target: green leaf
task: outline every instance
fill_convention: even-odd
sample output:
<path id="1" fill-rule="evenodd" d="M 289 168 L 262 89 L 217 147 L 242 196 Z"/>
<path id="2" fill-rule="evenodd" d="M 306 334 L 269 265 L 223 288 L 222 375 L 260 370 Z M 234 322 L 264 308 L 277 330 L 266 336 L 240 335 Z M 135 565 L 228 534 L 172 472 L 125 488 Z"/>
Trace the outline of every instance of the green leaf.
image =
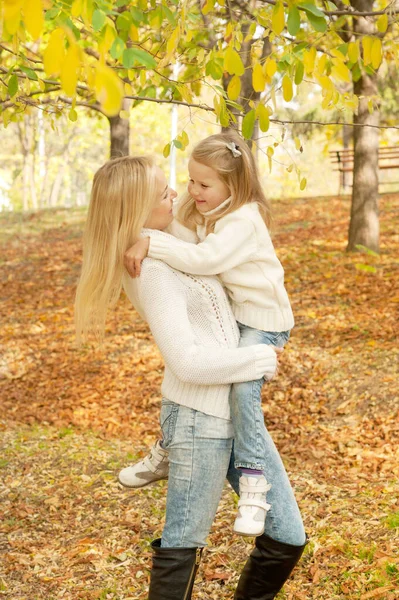
<path id="1" fill-rule="evenodd" d="M 289 31 L 290 35 L 295 36 L 298 32 L 300 28 L 300 14 L 298 9 L 296 6 L 292 6 L 289 11 L 287 23 L 288 33 Z"/>
<path id="2" fill-rule="evenodd" d="M 307 17 L 310 23 L 315 30 L 316 31 L 321 32 L 325 32 L 327 29 L 327 23 L 324 17 L 319 17 L 310 12 L 307 12 Z"/>
<path id="3" fill-rule="evenodd" d="M 206 65 L 206 75 L 210 76 L 215 80 L 220 80 L 223 74 L 223 63 L 220 61 L 213 60 L 209 60 Z"/>
<path id="4" fill-rule="evenodd" d="M 302 82 L 304 74 L 304 65 L 302 62 L 298 62 L 295 71 L 295 76 L 294 81 L 296 85 L 298 85 Z"/>
<path id="5" fill-rule="evenodd" d="M 250 110 L 244 117 L 242 123 L 242 134 L 245 139 L 251 139 L 253 133 L 255 121 L 255 112 L 254 110 Z"/>
<path id="6" fill-rule="evenodd" d="M 13 74 L 10 78 L 8 82 L 8 92 L 10 97 L 12 97 L 17 93 L 18 89 L 18 78 L 16 74 Z"/>
<path id="7" fill-rule="evenodd" d="M 147 52 L 138 48 L 134 47 L 123 50 L 123 56 L 122 63 L 125 68 L 130 68 L 136 63 L 145 66 L 150 69 L 156 68 L 157 64 L 156 60 Z"/>
<path id="8" fill-rule="evenodd" d="M 59 14 L 60 10 L 60 8 L 53 8 L 51 9 L 46 11 L 45 16 L 45 21 L 50 21 L 54 19 Z"/>
<path id="9" fill-rule="evenodd" d="M 116 24 L 118 31 L 128 31 L 132 23 L 132 18 L 131 14 L 127 11 L 125 11 L 119 15 L 116 21 Z"/>
<path id="10" fill-rule="evenodd" d="M 141 24 L 143 22 L 145 22 L 145 17 L 143 12 L 136 7 L 132 6 L 131 8 L 130 6 L 130 13 L 134 23 L 137 26 Z"/>
<path id="11" fill-rule="evenodd" d="M 92 23 L 94 31 L 100 31 L 104 25 L 106 20 L 106 16 L 104 12 L 100 10 L 96 9 L 93 13 L 92 19 Z"/>
<path id="12" fill-rule="evenodd" d="M 123 52 L 125 48 L 125 44 L 123 40 L 119 37 L 116 37 L 111 47 L 110 52 L 111 57 L 115 59 L 119 59 Z"/>
<path id="13" fill-rule="evenodd" d="M 36 73 L 36 72 L 29 68 L 21 65 L 20 67 L 21 71 L 22 71 L 27 75 L 29 79 L 36 81 L 38 81 L 38 77 Z"/>
<path id="14" fill-rule="evenodd" d="M 317 17 L 323 17 L 324 19 L 324 13 L 313 4 L 309 3 L 300 3 L 302 4 L 297 4 L 298 8 L 303 8 L 307 13 L 311 13 Z"/>

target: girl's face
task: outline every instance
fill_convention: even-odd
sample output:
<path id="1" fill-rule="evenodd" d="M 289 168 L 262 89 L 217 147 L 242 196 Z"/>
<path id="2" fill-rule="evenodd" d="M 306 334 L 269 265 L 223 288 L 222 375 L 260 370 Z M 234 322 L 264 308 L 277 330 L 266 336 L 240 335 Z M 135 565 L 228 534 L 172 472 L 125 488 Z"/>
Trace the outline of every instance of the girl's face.
<path id="1" fill-rule="evenodd" d="M 230 196 L 230 191 L 226 184 L 220 179 L 216 171 L 209 167 L 190 158 L 188 165 L 189 176 L 188 191 L 195 201 L 197 210 L 202 214 L 217 208 L 221 204 Z"/>
<path id="2" fill-rule="evenodd" d="M 144 226 L 151 229 L 163 230 L 167 228 L 173 220 L 172 205 L 173 207 L 173 199 L 176 198 L 177 194 L 174 190 L 169 187 L 165 176 L 162 170 L 157 167 L 156 170 L 156 189 L 157 199 L 153 209 Z"/>

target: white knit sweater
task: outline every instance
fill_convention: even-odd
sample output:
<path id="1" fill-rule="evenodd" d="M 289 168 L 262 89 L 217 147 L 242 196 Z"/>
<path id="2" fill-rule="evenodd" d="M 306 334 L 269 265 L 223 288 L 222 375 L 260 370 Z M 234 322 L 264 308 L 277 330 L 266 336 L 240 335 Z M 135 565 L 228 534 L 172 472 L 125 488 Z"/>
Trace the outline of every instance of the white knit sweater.
<path id="1" fill-rule="evenodd" d="M 140 278 L 133 279 L 125 274 L 123 284 L 128 297 L 142 317 L 147 321 L 165 362 L 165 372 L 161 390 L 165 398 L 214 416 L 230 419 L 229 394 L 231 383 L 255 380 L 263 376 L 272 377 L 276 368 L 276 354 L 270 347 L 263 345 L 238 348 L 239 332 L 226 295 L 220 282 L 214 277 L 197 277 L 176 271 L 163 262 L 147 258 L 143 262 Z M 142 230 L 153 239 L 161 240 L 166 244 L 175 242 L 173 235 L 153 230 Z"/>
<path id="2" fill-rule="evenodd" d="M 174 268 L 187 273 L 201 275 L 218 275 L 228 293 L 236 320 L 251 327 L 266 331 L 285 331 L 294 327 L 294 319 L 287 292 L 284 286 L 284 270 L 276 255 L 268 230 L 259 212 L 257 203 L 253 202 L 245 205 L 233 212 L 219 219 L 215 225 L 214 233 L 206 235 L 205 227 L 198 227 L 197 232 L 199 243 L 195 244 L 174 239 L 172 241 L 150 234 L 149 257 L 162 260 Z M 180 237 L 178 228 L 172 232 Z"/>

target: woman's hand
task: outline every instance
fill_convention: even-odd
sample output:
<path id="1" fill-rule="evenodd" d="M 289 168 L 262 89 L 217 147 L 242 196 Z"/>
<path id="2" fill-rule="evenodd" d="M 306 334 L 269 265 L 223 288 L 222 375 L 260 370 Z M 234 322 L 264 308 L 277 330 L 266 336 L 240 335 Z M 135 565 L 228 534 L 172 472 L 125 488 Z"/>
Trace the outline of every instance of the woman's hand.
<path id="1" fill-rule="evenodd" d="M 131 248 L 127 250 L 124 256 L 124 265 L 128 272 L 131 277 L 134 278 L 139 276 L 141 272 L 141 264 L 143 260 L 147 257 L 149 248 L 150 241 L 150 237 L 145 237 L 136 242 Z"/>

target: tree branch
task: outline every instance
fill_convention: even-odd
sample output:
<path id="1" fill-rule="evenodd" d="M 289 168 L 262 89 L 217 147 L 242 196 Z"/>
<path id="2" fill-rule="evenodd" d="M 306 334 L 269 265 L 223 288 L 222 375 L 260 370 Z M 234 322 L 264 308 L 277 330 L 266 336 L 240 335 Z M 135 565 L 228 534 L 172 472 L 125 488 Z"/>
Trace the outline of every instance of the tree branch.
<path id="1" fill-rule="evenodd" d="M 399 9 L 395 9 L 389 10 L 387 6 L 385 9 L 378 11 L 363 12 L 351 10 L 349 7 L 348 10 L 330 11 L 319 9 L 327 16 L 353 16 L 357 17 L 376 16 L 386 14 L 390 15 L 395 14 L 399 14 Z M 277 0 L 261 0 L 259 1 L 271 5 L 276 6 Z M 297 8 L 302 11 L 306 12 L 307 10 L 298 5 Z M 288 8 L 288 4 L 284 2 L 284 6 Z"/>

